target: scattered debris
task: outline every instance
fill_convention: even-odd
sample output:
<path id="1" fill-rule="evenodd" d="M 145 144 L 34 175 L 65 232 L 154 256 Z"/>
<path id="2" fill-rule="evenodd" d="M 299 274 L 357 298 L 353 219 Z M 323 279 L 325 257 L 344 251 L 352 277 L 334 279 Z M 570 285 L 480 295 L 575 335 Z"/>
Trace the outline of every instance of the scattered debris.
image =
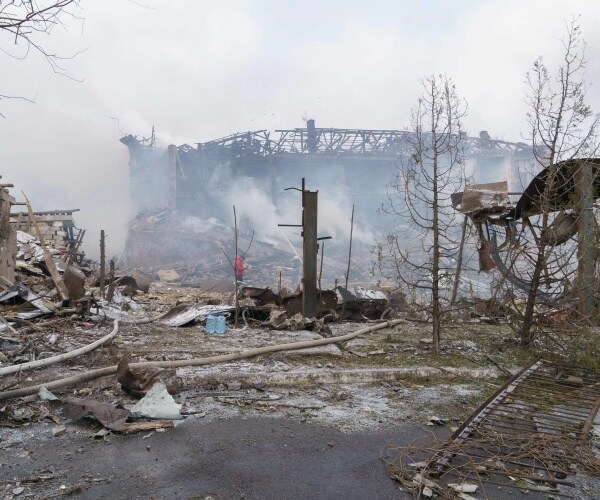
<path id="1" fill-rule="evenodd" d="M 53 437 L 58 437 L 64 435 L 66 432 L 66 427 L 62 426 L 60 426 L 55 428 L 54 428 L 52 432 Z"/>
<path id="2" fill-rule="evenodd" d="M 235 307 L 229 306 L 206 305 L 192 304 L 187 304 L 183 303 L 176 306 L 160 319 L 160 322 L 171 327 L 178 327 L 188 325 L 193 322 L 199 321 L 203 321 L 212 313 L 229 313 L 235 311 Z"/>
<path id="3" fill-rule="evenodd" d="M 127 355 L 119 361 L 117 368 L 117 379 L 124 391 L 137 397 L 142 397 L 148 394 L 148 392 L 157 382 L 161 382 L 167 389 L 170 394 L 176 394 L 180 392 L 184 386 L 181 378 L 177 376 L 174 369 L 169 369 L 151 368 L 146 370 L 138 375 L 135 374 L 130 370 Z"/>
<path id="4" fill-rule="evenodd" d="M 426 425 L 432 426 L 436 425 L 438 426 L 442 426 L 446 424 L 447 422 L 446 420 L 436 416 L 432 416 L 428 418 L 428 424 Z"/>
<path id="5" fill-rule="evenodd" d="M 180 413 L 182 405 L 176 403 L 167 390 L 167 387 L 163 381 L 159 380 L 153 384 L 151 388 L 141 400 L 136 405 L 131 408 L 131 414 L 136 417 L 144 417 L 154 419 L 162 419 L 177 420 L 183 418 Z"/>
<path id="6" fill-rule="evenodd" d="M 89 400 L 77 398 L 68 398 L 60 402 L 64 403 L 63 410 L 63 414 L 68 418 L 75 420 L 79 420 L 88 417 L 93 417 L 98 421 L 106 428 L 112 431 L 128 433 L 156 429 L 161 429 L 173 427 L 173 422 L 170 420 L 159 420 L 147 422 L 127 422 L 132 415 L 130 411 L 123 408 L 115 407 L 111 405 L 93 400 Z"/>
<path id="7" fill-rule="evenodd" d="M 73 432 L 52 410 L 60 408 L 63 415 L 74 420 L 93 418 L 103 426 L 93 437 L 107 441 L 111 432 L 163 431 L 185 417 L 211 418 L 213 408 L 229 407 L 237 412 L 284 412 L 306 416 L 355 410 L 367 421 L 382 422 L 377 400 L 402 400 L 410 390 L 421 391 L 421 407 L 409 417 L 418 422 L 434 411 L 449 417 L 429 416 L 426 424 L 431 427 L 460 422 L 445 408 L 428 408 L 440 394 L 429 390 L 429 377 L 464 375 L 431 359 L 432 366 L 412 368 L 414 360 L 429 362 L 432 340 L 413 333 L 409 344 L 405 330 L 387 333 L 384 343 L 371 344 L 360 336 L 405 323 L 404 316 L 428 329 L 430 318 L 421 310 L 409 309 L 405 294 L 394 286 L 356 285 L 318 291 L 314 318 L 303 316 L 304 286 L 281 282 L 282 268 L 269 265 L 274 254 L 283 262 L 297 250 L 255 241 L 256 255 L 248 262 L 267 264 L 263 276 L 280 275 L 279 286 L 252 286 L 223 279 L 228 271 L 226 259 L 213 250 L 222 244 L 211 234 L 197 232 L 195 238 L 173 221 L 171 209 L 148 213 L 132 221 L 129 236 L 137 241 L 128 245 L 141 259 L 165 243 L 150 241 L 153 227 L 177 237 L 171 243 L 187 241 L 180 254 L 201 253 L 197 262 L 186 260 L 166 263 L 162 255 L 150 256 L 156 265 L 124 270 L 112 265 L 108 276 L 79 251 L 84 231 L 77 232 L 71 218 L 74 211 L 34 213 L 27 199 L 28 213 L 11 215 L 11 227 L 0 218 L 0 373 L 3 383 L 0 399 L 27 398 L 0 408 L 0 417 L 8 429 L 47 419 L 57 424 L 46 434 L 65 442 Z M 600 475 L 600 466 L 583 448 L 598 408 L 598 376 L 578 367 L 540 361 L 513 378 L 458 428 L 449 425 L 454 437 L 435 449 L 408 448 L 391 471 L 404 486 L 422 497 L 455 495 L 467 500 L 501 475 L 512 488 L 543 492 L 575 487 L 569 477 L 578 471 Z M 478 329 L 509 322 L 521 306 L 515 301 L 474 299 L 446 315 L 452 321 Z M 512 209 L 505 184 L 474 186 L 464 191 L 457 207 L 471 216 L 496 220 Z M 484 365 L 498 376 L 509 376 L 516 371 L 508 355 L 483 353 L 476 334 L 468 340 L 448 340 L 444 352 Z M 565 213 L 541 236 L 557 246 L 575 234 L 573 217 Z M 215 312 L 230 317 L 230 329 L 221 337 L 206 336 L 200 324 Z M 560 308 L 541 308 L 539 317 L 553 324 L 569 319 Z M 310 400 L 299 398 L 292 380 L 301 381 L 320 397 Z M 492 268 L 494 248 L 484 241 L 480 250 L 483 267 Z M 49 391 L 71 386 L 78 397 L 59 398 Z M 348 333 L 344 320 L 368 322 L 368 327 Z M 168 345 L 146 345 L 143 340 L 152 337 L 169 339 Z M 399 353 L 412 367 L 403 372 L 395 366 Z M 16 496 L 29 492 L 13 483 L 6 489 Z M 217 364 L 224 367 L 207 369 L 201 375 L 189 368 Z M 452 404 L 470 407 L 457 392 Z M 485 456 L 475 460 L 468 451 L 481 450 Z M 371 363 L 369 369 L 340 367 L 353 363 L 358 366 Z M 107 333 L 107 319 L 115 319 L 113 330 Z M 364 384 L 360 392 L 343 384 Z M 417 452 L 425 451 L 430 459 L 423 461 Z M 370 390 L 376 397 L 359 401 Z M 7 189 L 1 188 L 0 196 L 7 200 Z M 564 457 L 580 455 L 567 464 Z M 289 269 L 299 271 L 296 259 Z M 55 364 L 51 372 L 38 370 Z M 275 389 L 284 379 L 286 389 Z M 500 445 L 510 453 L 498 454 Z M 225 227 L 216 231 L 228 236 Z M 176 393 L 184 404 L 174 401 Z M 409 377 L 421 377 L 416 384 Z"/>

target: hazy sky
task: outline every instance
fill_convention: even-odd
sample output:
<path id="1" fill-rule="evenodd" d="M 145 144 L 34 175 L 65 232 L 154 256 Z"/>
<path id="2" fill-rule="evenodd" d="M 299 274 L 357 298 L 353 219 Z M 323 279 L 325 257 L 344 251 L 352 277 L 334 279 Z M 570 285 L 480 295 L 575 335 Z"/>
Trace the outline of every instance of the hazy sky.
<path id="1" fill-rule="evenodd" d="M 419 78 L 434 73 L 448 73 L 469 105 L 466 129 L 474 135 L 485 128 L 495 138 L 519 141 L 525 133 L 524 75 L 537 55 L 543 55 L 550 68 L 559 62 L 564 21 L 578 14 L 588 46 L 589 102 L 596 111 L 600 111 L 600 1 L 417 0 L 312 0 L 216 1 L 150 0 L 82 0 L 79 14 L 85 21 L 67 20 L 68 30 L 57 29 L 45 40 L 47 46 L 65 56 L 86 50 L 66 63 L 68 78 L 54 74 L 42 57 L 32 52 L 22 61 L 0 53 L 0 94 L 35 97 L 36 105 L 16 100 L 0 100 L 0 159 L 2 182 L 14 182 L 13 194 L 19 199 L 22 188 L 38 209 L 82 208 L 75 220 L 88 230 L 85 248 L 94 255 L 100 228 L 108 230 L 111 255 L 121 252 L 128 218 L 128 152 L 117 140 L 125 133 L 148 136 L 154 124 L 161 144 L 205 141 L 238 131 L 300 127 L 307 116 L 323 127 L 398 129 L 408 125 L 410 109 L 419 94 Z M 0 36 L 0 48 L 21 54 L 9 38 Z"/>

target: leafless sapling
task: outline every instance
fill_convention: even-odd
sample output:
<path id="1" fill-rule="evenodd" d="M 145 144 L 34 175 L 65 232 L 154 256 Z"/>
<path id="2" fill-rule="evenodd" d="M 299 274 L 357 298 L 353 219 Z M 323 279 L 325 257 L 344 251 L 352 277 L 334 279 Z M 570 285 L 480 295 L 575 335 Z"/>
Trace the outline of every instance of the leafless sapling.
<path id="1" fill-rule="evenodd" d="M 443 75 L 429 77 L 422 80 L 422 93 L 411 112 L 411 129 L 405 136 L 410 149 L 389 185 L 387 202 L 381 206 L 381 213 L 394 216 L 395 226 L 376 247 L 377 268 L 385 278 L 399 281 L 425 299 L 425 307 L 431 316 L 433 328 L 433 352 L 436 356 L 440 351 L 440 337 L 443 302 L 449 300 L 444 291 L 455 276 L 455 259 L 460 239 L 460 222 L 456 220 L 457 214 L 452 207 L 451 194 L 465 188 L 462 120 L 466 114 L 466 103 L 458 95 L 451 79 Z"/>

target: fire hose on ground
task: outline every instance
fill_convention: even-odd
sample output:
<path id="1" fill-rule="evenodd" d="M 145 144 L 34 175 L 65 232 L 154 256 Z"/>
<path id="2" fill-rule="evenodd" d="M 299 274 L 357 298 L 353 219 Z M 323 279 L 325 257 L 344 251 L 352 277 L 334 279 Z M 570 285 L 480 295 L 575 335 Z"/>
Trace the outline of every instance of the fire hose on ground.
<path id="1" fill-rule="evenodd" d="M 197 358 L 187 360 L 138 362 L 129 364 L 130 369 L 144 369 L 153 367 L 164 368 L 176 368 L 201 366 L 255 357 L 260 355 L 278 352 L 305 349 L 352 340 L 361 335 L 405 323 L 403 319 L 385 321 L 347 334 L 338 336 L 307 341 L 288 343 L 262 347 L 236 353 Z M 6 391 L 0 393 L 0 400 L 4 400 L 37 394 L 42 387 L 48 390 L 56 390 L 71 386 L 98 378 L 117 374 L 117 365 L 93 370 L 84 373 L 32 386 Z M 114 329 L 118 330 L 118 320 Z"/>
<path id="2" fill-rule="evenodd" d="M 123 318 L 119 319 L 115 319 L 113 329 L 110 333 L 98 340 L 88 345 L 75 350 L 58 355 L 33 361 L 0 368 L 0 376 L 21 372 L 26 370 L 44 367 L 88 353 L 100 346 L 107 344 L 119 333 L 119 323 L 138 325 L 146 324 L 157 321 L 165 317 L 171 311 L 168 311 L 157 316 L 140 320 Z"/>

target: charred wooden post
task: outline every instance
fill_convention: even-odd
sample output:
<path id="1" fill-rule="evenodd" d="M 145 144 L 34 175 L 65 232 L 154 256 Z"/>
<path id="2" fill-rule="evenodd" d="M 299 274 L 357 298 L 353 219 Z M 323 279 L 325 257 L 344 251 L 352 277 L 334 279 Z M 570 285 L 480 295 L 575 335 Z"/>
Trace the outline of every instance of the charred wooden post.
<path id="1" fill-rule="evenodd" d="M 303 189 L 303 222 L 302 226 L 303 246 L 303 313 L 304 317 L 312 318 L 316 316 L 317 290 L 317 261 L 318 253 L 317 230 L 317 225 L 318 191 L 308 191 Z"/>
<path id="2" fill-rule="evenodd" d="M 305 189 L 305 179 L 302 177 L 302 185 L 301 189 L 292 187 L 285 190 L 296 190 L 302 192 L 302 224 L 279 224 L 280 227 L 302 227 L 303 249 L 302 310 L 304 317 L 312 318 L 316 316 L 317 310 L 317 268 L 318 248 L 317 228 L 318 206 L 318 191 L 309 191 Z"/>

